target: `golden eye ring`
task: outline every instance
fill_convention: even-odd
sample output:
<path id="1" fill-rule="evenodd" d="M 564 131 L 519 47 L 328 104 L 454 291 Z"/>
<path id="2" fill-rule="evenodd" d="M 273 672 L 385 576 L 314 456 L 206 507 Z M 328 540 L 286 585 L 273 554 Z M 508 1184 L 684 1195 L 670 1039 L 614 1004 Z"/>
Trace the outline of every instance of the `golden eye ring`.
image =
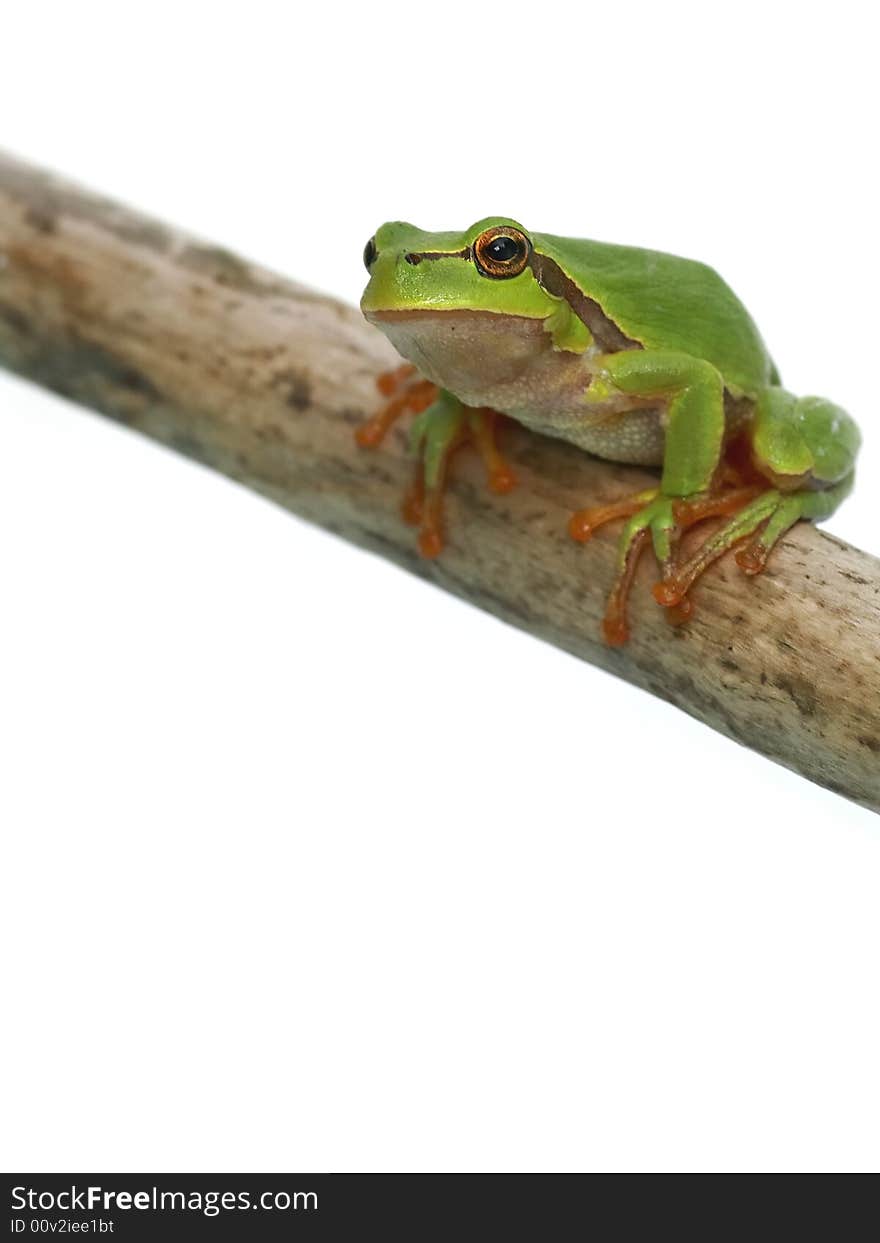
<path id="1" fill-rule="evenodd" d="M 531 249 L 531 244 L 527 236 L 517 228 L 501 225 L 485 230 L 473 243 L 472 251 L 475 265 L 482 275 L 496 279 L 506 279 L 520 274 L 527 266 Z"/>

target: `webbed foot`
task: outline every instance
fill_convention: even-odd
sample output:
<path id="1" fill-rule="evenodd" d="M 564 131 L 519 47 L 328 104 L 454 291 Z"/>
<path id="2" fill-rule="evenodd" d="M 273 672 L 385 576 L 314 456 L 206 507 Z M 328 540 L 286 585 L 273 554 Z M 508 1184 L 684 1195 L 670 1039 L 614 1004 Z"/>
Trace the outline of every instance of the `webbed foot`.
<path id="1" fill-rule="evenodd" d="M 623 645 L 629 637 L 627 614 L 629 595 L 640 558 L 650 539 L 661 574 L 661 581 L 655 589 L 655 598 L 668 608 L 667 619 L 674 624 L 685 622 L 693 611 L 687 592 L 702 570 L 698 570 L 679 591 L 679 577 L 682 567 L 677 560 L 679 542 L 683 532 L 702 520 L 734 514 L 748 507 L 756 496 L 757 488 L 746 485 L 683 498 L 667 497 L 658 488 L 650 489 L 608 505 L 579 511 L 570 519 L 569 532 L 579 542 L 587 541 L 598 528 L 615 519 L 627 518 L 618 548 L 616 577 L 609 596 L 603 623 L 604 637 L 611 646 Z M 669 593 L 661 600 L 660 592 Z"/>
<path id="2" fill-rule="evenodd" d="M 830 516 L 850 490 L 853 478 L 851 474 L 833 486 L 821 489 L 805 489 L 787 493 L 771 488 L 753 495 L 732 519 L 704 542 L 691 557 L 676 565 L 653 590 L 656 601 L 666 607 L 677 607 L 700 576 L 727 551 L 748 540 L 735 554 L 735 562 L 745 574 L 753 576 L 763 571 L 770 553 L 777 542 L 800 519 L 821 520 Z"/>

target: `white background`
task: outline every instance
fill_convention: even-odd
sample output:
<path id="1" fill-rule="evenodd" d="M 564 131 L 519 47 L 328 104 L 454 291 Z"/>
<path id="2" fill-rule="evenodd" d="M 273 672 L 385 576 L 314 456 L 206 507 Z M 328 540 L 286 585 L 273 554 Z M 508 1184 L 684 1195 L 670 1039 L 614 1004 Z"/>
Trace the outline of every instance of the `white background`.
<path id="1" fill-rule="evenodd" d="M 301 523 L 226 481 L 23 382 L 0 376 L 0 727 L 5 1021 L 2 1166 L 11 1170 L 877 1169 L 880 1113 L 880 820 L 706 730 L 674 710 Z M 751 307 L 792 390 L 825 393 L 853 410 L 867 432 L 859 488 L 830 529 L 877 550 L 877 64 L 867 4 L 481 4 L 269 5 L 28 4 L 5 15 L 0 110 L 4 146 L 350 300 L 360 296 L 364 240 L 387 217 L 458 229 L 488 213 L 512 214 L 534 229 L 656 246 L 712 261 Z"/>

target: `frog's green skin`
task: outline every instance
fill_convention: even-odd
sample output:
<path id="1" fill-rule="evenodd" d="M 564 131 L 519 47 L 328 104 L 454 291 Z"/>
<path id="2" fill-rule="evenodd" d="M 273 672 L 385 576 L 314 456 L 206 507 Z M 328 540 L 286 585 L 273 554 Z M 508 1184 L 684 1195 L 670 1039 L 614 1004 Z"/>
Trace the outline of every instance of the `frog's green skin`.
<path id="1" fill-rule="evenodd" d="M 673 499 L 700 496 L 711 488 L 726 438 L 742 432 L 749 440 L 754 464 L 773 487 L 757 522 L 769 521 L 783 507 L 787 526 L 800 517 L 827 517 L 848 491 L 860 438 L 856 424 L 843 410 L 820 398 L 796 399 L 784 391 L 765 344 L 748 312 L 721 278 L 705 264 L 649 250 L 533 233 L 508 218 L 491 216 L 461 233 L 428 233 L 401 222 L 382 225 L 373 239 L 369 281 L 360 304 L 364 313 L 423 374 L 468 407 L 490 406 L 545 434 L 559 437 L 610 460 L 663 466 L 659 494 L 628 522 L 621 546 L 622 562 L 638 531 L 649 527 L 660 562 L 669 562 Z M 485 275 L 474 261 L 474 245 L 486 229 L 519 230 L 531 245 L 524 270 L 507 278 Z"/>

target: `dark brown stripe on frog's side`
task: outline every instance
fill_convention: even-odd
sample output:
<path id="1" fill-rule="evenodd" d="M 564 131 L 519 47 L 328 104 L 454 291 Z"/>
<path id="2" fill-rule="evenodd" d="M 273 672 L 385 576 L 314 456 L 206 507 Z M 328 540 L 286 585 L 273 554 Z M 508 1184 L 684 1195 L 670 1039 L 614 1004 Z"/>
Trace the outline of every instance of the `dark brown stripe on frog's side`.
<path id="1" fill-rule="evenodd" d="M 528 263 L 537 281 L 551 296 L 564 298 L 574 312 L 587 327 L 601 350 L 608 352 L 641 347 L 641 343 L 625 335 L 605 313 L 596 301 L 586 296 L 563 271 L 556 262 L 544 255 L 531 250 Z"/>
<path id="2" fill-rule="evenodd" d="M 411 264 L 415 265 L 424 260 L 434 260 L 452 258 L 467 260 L 471 258 L 470 248 L 465 248 L 455 252 L 408 252 L 405 256 L 406 261 Z"/>

